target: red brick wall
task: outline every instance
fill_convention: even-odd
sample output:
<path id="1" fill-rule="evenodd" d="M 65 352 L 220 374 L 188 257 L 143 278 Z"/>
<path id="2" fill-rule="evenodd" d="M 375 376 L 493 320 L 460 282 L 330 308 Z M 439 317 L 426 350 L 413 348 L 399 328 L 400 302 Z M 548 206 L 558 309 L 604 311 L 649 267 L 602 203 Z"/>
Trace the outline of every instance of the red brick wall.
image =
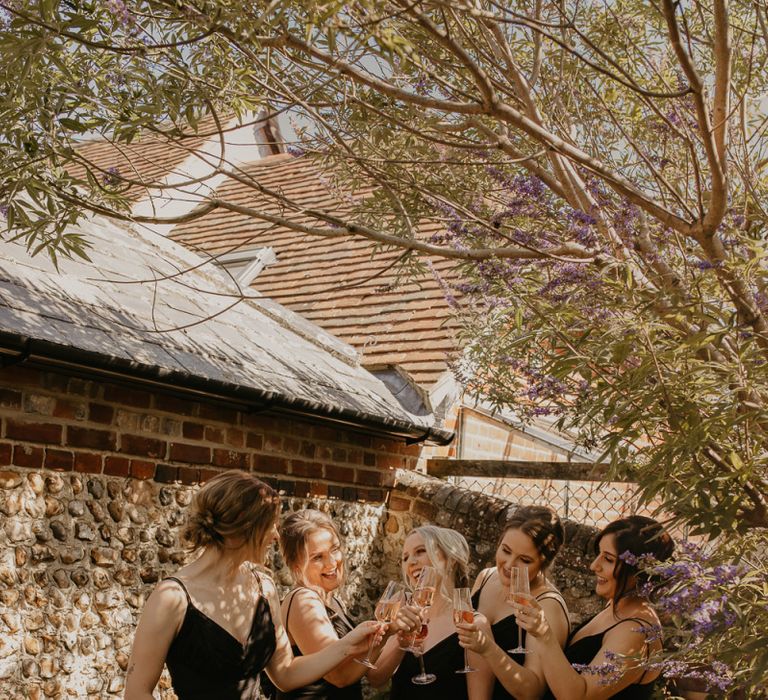
<path id="1" fill-rule="evenodd" d="M 470 407 L 456 403 L 450 411 L 444 422 L 443 427 L 448 430 L 456 431 L 456 438 L 447 446 L 428 446 L 423 451 L 418 465 L 420 469 L 425 469 L 427 460 L 434 458 L 450 458 L 480 460 L 494 460 L 567 461 L 567 453 L 563 450 L 532 438 L 521 431 L 498 419 L 487 415 Z"/>
<path id="2" fill-rule="evenodd" d="M 361 430 L 346 429 L 321 420 L 302 419 L 266 413 L 250 414 L 223 405 L 183 399 L 172 395 L 42 372 L 21 365 L 0 369 L 0 465 L 153 480 L 162 483 L 198 484 L 223 469 L 238 468 L 253 471 L 291 497 L 321 496 L 354 501 L 382 502 L 392 485 L 394 468 L 413 469 L 420 450 L 419 446 L 406 446 L 403 440 L 376 437 Z"/>

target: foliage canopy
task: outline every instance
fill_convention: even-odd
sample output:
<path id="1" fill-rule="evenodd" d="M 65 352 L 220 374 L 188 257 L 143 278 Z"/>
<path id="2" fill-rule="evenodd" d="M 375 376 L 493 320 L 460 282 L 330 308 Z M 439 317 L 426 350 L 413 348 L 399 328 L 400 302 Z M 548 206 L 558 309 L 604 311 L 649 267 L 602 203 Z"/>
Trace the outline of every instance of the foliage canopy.
<path id="1" fill-rule="evenodd" d="M 768 302 L 765 265 L 768 188 L 768 12 L 759 0 L 551 0 L 291 1 L 245 4 L 235 0 L 69 0 L 2 0 L 0 131 L 0 195 L 11 233 L 25 238 L 32 251 L 84 255 L 87 243 L 67 230 L 87 210 L 131 218 L 127 187 L 154 184 L 86 162 L 76 146 L 82 135 L 97 133 L 119 144 L 152 130 L 173 139 L 223 121 L 220 115 L 287 112 L 295 119 L 296 147 L 325 166 L 341 191 L 372 190 L 366 197 L 350 197 L 345 213 L 309 210 L 227 166 L 225 152 L 217 167 L 282 203 L 283 214 L 272 219 L 307 231 L 320 236 L 361 235 L 380 245 L 405 247 L 413 265 L 425 254 L 455 258 L 463 281 L 446 293 L 465 323 L 467 348 L 455 366 L 467 387 L 531 415 L 550 414 L 589 446 L 604 450 L 614 476 L 638 481 L 647 499 L 658 498 L 696 533 L 743 542 L 750 553 L 765 551 L 768 520 Z M 748 685 L 766 674 L 766 645 L 750 648 L 749 664 L 733 634 L 719 652 L 734 665 L 736 683 Z M 743 632 L 765 642 L 766 623 L 751 618 Z M 234 205 L 211 195 L 194 215 Z M 425 223 L 439 223 L 441 234 L 423 235 Z M 262 219 L 265 212 L 240 206 L 238 211 Z"/>

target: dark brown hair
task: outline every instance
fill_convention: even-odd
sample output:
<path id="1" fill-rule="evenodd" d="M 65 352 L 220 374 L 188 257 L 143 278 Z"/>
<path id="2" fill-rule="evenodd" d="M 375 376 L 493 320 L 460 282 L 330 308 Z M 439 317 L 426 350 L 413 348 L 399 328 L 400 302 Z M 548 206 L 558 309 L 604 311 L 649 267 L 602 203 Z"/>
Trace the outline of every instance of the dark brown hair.
<path id="1" fill-rule="evenodd" d="M 532 505 L 517 508 L 506 522 L 497 546 L 497 550 L 505 534 L 512 529 L 518 529 L 530 537 L 543 560 L 542 566 L 543 570 L 549 567 L 563 544 L 565 536 L 564 528 L 557 514 L 548 507 Z"/>
<path id="2" fill-rule="evenodd" d="M 278 495 L 270 486 L 251 474 L 238 470 L 229 470 L 214 477 L 197 492 L 192 503 L 188 522 L 182 535 L 194 550 L 211 545 L 222 548 L 228 540 L 230 546 L 241 546 L 249 543 L 262 542 L 270 529 L 276 522 L 280 506 Z"/>
<path id="3" fill-rule="evenodd" d="M 623 560 L 622 556 L 626 551 L 635 558 L 645 555 L 650 556 L 659 561 L 667 560 L 674 552 L 674 542 L 663 526 L 655 520 L 644 516 L 635 515 L 610 522 L 596 537 L 594 546 L 595 554 L 599 554 L 599 545 L 604 536 L 614 534 L 618 558 L 614 566 L 613 574 L 617 584 L 613 602 L 615 606 L 621 598 L 633 590 L 629 583 L 633 576 L 642 584 L 645 578 L 643 572 L 638 570 L 638 564 Z"/>

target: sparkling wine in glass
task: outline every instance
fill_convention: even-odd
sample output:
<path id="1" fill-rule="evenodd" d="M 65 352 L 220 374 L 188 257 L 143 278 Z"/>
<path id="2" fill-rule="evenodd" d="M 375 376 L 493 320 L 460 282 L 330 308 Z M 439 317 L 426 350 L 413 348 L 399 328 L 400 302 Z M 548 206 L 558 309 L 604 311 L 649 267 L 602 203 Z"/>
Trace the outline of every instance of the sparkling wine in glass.
<path id="1" fill-rule="evenodd" d="M 510 571 L 510 586 L 508 594 L 508 600 L 519 605 L 531 606 L 530 588 L 528 567 L 524 565 L 519 567 L 512 567 Z M 518 623 L 518 644 L 516 648 L 507 650 L 511 654 L 525 654 L 530 652 L 522 645 L 522 630 Z"/>
<path id="2" fill-rule="evenodd" d="M 395 618 L 403 600 L 404 588 L 402 584 L 396 582 L 390 581 L 387 585 L 375 608 L 375 616 L 377 621 L 383 624 L 391 623 Z M 370 668 L 376 668 L 370 659 L 373 647 L 375 636 L 372 636 L 367 655 L 364 659 L 355 659 L 357 662 Z"/>
<path id="3" fill-rule="evenodd" d="M 453 593 L 453 614 L 454 624 L 458 625 L 463 622 L 468 623 L 472 623 L 474 619 L 474 613 L 471 600 L 471 590 L 468 588 L 456 588 Z M 478 670 L 469 666 L 467 650 L 465 648 L 464 653 L 464 668 L 457 670 L 456 673 L 465 674 Z"/>
<path id="4" fill-rule="evenodd" d="M 437 584 L 437 573 L 436 569 L 430 566 L 425 566 L 420 573 L 413 592 L 413 602 L 421 608 L 427 608 L 432 605 Z"/>

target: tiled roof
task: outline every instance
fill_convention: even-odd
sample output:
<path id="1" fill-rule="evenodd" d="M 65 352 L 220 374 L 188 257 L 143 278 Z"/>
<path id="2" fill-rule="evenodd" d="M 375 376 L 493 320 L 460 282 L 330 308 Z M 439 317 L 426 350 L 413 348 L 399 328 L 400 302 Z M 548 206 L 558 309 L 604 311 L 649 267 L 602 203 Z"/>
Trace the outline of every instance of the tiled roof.
<path id="1" fill-rule="evenodd" d="M 95 177 L 102 183 L 104 175 L 101 171 L 116 167 L 120 177 L 141 182 L 145 185 L 131 185 L 125 194 L 134 202 L 147 196 L 147 190 L 161 183 L 165 177 L 174 172 L 189 157 L 190 153 L 201 146 L 211 136 L 212 120 L 204 120 L 199 125 L 198 134 L 179 139 L 170 138 L 157 133 L 142 131 L 131 144 L 117 143 L 101 138 L 82 142 L 78 147 L 78 154 L 92 163 Z M 81 165 L 71 165 L 69 169 L 75 177 L 85 178 L 85 167 Z"/>
<path id="2" fill-rule="evenodd" d="M 371 241 L 360 238 L 325 238 L 300 233 L 225 210 L 217 210 L 198 220 L 180 225 L 170 234 L 173 239 L 194 249 L 212 254 L 227 252 L 237 246 L 273 247 L 278 261 L 267 267 L 252 284 L 253 288 L 305 317 L 359 350 L 366 366 L 399 364 L 422 386 L 429 387 L 446 371 L 448 355 L 456 349 L 450 307 L 435 276 L 429 272 L 419 280 L 397 285 L 396 273 L 388 269 L 402 251 L 374 251 Z M 251 164 L 245 169 L 249 175 L 265 186 L 279 190 L 302 205 L 340 212 L 345 205 L 331 190 L 308 159 L 281 154 Z M 231 180 L 217 190 L 217 197 L 243 205 L 289 216 L 248 186 Z M 434 269 L 446 279 L 452 277 L 452 261 L 432 260 Z M 307 216 L 295 215 L 295 221 L 309 223 Z"/>
<path id="3" fill-rule="evenodd" d="M 45 253 L 31 259 L 22 243 L 0 240 L 0 348 L 23 348 L 47 362 L 65 361 L 178 387 L 215 386 L 220 395 L 337 419 L 398 434 L 423 435 L 434 421 L 430 414 L 417 415 L 407 412 L 379 380 L 359 366 L 354 350 L 294 313 L 257 294 L 239 302 L 234 288 L 221 271 L 211 265 L 200 266 L 198 257 L 173 241 L 96 217 L 82 225 L 79 230 L 93 246 L 88 250 L 92 261 L 60 259 L 58 273 Z"/>

